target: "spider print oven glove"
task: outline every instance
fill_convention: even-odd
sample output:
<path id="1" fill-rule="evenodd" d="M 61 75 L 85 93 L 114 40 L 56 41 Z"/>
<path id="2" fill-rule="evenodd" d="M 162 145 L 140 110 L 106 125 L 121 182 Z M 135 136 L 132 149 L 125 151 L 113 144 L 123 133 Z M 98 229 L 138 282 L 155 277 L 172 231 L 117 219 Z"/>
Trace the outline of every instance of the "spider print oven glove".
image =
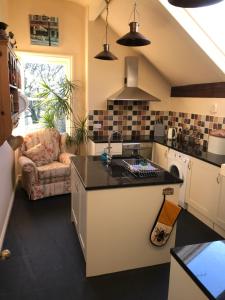
<path id="1" fill-rule="evenodd" d="M 171 233 L 174 225 L 181 211 L 181 207 L 167 200 L 165 200 L 161 208 L 150 235 L 150 240 L 152 244 L 159 247 L 165 245 L 170 236 Z"/>

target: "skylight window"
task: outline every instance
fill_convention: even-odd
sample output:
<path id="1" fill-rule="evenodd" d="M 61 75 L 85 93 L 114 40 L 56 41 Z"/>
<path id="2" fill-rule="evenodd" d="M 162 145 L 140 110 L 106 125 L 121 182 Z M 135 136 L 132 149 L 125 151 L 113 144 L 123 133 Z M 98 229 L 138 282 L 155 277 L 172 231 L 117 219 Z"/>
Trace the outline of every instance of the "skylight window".
<path id="1" fill-rule="evenodd" d="M 186 9 L 173 6 L 174 5 L 169 4 L 167 0 L 159 0 L 163 5 L 189 34 L 199 45 L 214 62 L 225 74 L 225 17 L 224 19 L 225 11 L 225 0 L 217 4 L 205 7 L 195 8 L 186 8 Z"/>
<path id="2" fill-rule="evenodd" d="M 215 5 L 205 7 L 197 8 L 186 9 L 187 12 L 202 29 L 208 36 L 216 45 L 222 52 L 225 56 L 225 1 L 223 1 Z"/>

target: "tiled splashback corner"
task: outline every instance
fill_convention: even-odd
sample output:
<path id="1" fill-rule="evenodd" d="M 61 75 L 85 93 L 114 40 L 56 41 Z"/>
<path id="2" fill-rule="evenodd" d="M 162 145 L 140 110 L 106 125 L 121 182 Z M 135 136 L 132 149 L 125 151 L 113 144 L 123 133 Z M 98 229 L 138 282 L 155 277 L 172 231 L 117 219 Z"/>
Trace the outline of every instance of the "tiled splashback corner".
<path id="1" fill-rule="evenodd" d="M 89 112 L 89 130 L 95 135 L 107 136 L 109 134 L 113 131 L 121 131 L 125 135 L 153 135 L 154 131 L 154 127 L 156 120 L 162 120 L 167 126 L 168 118 L 168 112 L 152 111 L 149 110 L 149 103 L 145 101 L 108 101 L 107 110 L 95 110 Z M 96 124 L 101 124 L 101 128 L 96 129 Z"/>
<path id="2" fill-rule="evenodd" d="M 149 103 L 145 101 L 108 101 L 107 110 L 95 110 L 89 112 L 89 130 L 91 134 L 99 136 L 108 136 L 113 131 L 121 131 L 123 135 L 153 135 L 155 123 L 159 120 L 164 124 L 166 131 L 168 127 L 180 127 L 190 129 L 196 129 L 201 132 L 201 144 L 207 144 L 209 132 L 214 129 L 225 129 L 225 117 L 219 117 L 189 113 L 166 111 L 157 111 L 149 110 Z M 95 128 L 96 124 L 101 124 L 101 128 Z"/>
<path id="3" fill-rule="evenodd" d="M 184 128 L 197 130 L 201 132 L 201 144 L 207 146 L 209 134 L 211 130 L 218 129 L 225 129 L 225 117 L 218 117 L 207 115 L 195 114 L 191 113 L 175 112 L 170 111 L 169 114 L 168 127 L 176 127 L 176 128 L 180 127 Z"/>

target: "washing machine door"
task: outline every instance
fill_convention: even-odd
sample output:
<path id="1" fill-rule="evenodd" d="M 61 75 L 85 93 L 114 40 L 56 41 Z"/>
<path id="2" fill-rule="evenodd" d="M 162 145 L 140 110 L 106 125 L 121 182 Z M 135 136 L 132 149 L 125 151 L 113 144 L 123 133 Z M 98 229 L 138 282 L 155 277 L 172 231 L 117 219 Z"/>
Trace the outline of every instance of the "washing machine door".
<path id="1" fill-rule="evenodd" d="M 184 178 L 181 165 L 176 161 L 171 161 L 169 164 L 168 168 L 170 173 L 174 176 L 183 180 L 184 180 Z"/>
<path id="2" fill-rule="evenodd" d="M 177 177 L 183 180 L 183 182 L 180 186 L 179 199 L 179 205 L 185 209 L 186 209 L 185 197 L 186 189 L 186 180 L 184 170 L 179 162 L 174 160 L 168 163 L 168 169 L 170 173 L 176 177 Z"/>

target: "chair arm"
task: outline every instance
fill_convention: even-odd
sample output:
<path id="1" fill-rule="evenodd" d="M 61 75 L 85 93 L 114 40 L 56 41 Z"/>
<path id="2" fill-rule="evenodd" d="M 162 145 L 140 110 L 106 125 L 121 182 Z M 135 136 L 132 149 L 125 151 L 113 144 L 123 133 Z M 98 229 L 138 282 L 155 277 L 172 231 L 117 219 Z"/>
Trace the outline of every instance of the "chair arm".
<path id="1" fill-rule="evenodd" d="M 29 177 L 35 177 L 36 180 L 37 178 L 38 173 L 37 168 L 35 164 L 32 160 L 25 156 L 20 156 L 19 161 L 18 159 L 19 164 L 21 167 L 22 172 L 29 173 Z"/>
<path id="2" fill-rule="evenodd" d="M 61 151 L 59 152 L 63 153 L 66 152 L 66 148 L 67 148 L 66 142 L 68 137 L 68 133 L 64 132 L 65 133 L 60 134 L 60 149 Z"/>
<path id="3" fill-rule="evenodd" d="M 70 153 L 64 152 L 60 154 L 59 157 L 59 162 L 69 165 L 70 163 L 70 158 L 76 155 Z"/>

